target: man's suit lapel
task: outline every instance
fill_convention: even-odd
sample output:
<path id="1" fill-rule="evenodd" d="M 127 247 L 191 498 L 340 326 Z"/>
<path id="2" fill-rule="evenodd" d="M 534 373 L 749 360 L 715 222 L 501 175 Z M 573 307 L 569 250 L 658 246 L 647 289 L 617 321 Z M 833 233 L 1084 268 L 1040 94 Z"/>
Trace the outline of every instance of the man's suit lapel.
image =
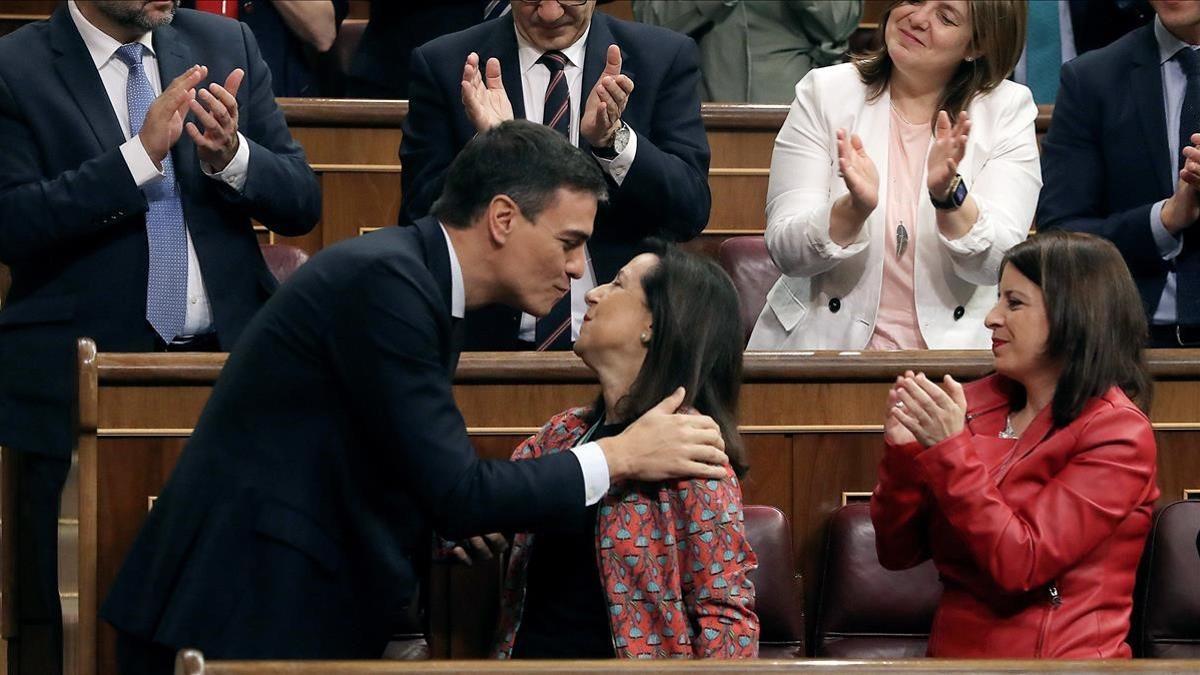
<path id="1" fill-rule="evenodd" d="M 1143 147 L 1147 148 L 1155 178 L 1166 194 L 1172 194 L 1175 184 L 1172 178 L 1168 133 L 1175 133 L 1166 129 L 1162 75 L 1157 43 L 1151 25 L 1141 29 L 1140 43 L 1134 53 L 1133 64 L 1130 74 L 1133 97 L 1141 130 L 1143 134 Z"/>
<path id="2" fill-rule="evenodd" d="M 164 91 L 171 82 L 189 68 L 199 62 L 194 57 L 187 37 L 171 25 L 166 25 L 155 29 L 152 40 L 158 65 L 161 86 Z M 194 145 L 185 131 L 172 149 L 172 153 L 176 178 L 181 184 L 194 177 L 190 168 L 198 165 Z M 218 74 L 210 72 L 207 79 L 199 86 L 206 86 L 207 82 L 217 78 Z"/>
<path id="3" fill-rule="evenodd" d="M 57 55 L 54 62 L 55 69 L 79 107 L 103 149 L 108 150 L 120 146 L 125 139 L 120 125 L 90 54 L 71 17 L 68 8 L 64 3 L 51 17 L 49 31 L 51 46 Z"/>

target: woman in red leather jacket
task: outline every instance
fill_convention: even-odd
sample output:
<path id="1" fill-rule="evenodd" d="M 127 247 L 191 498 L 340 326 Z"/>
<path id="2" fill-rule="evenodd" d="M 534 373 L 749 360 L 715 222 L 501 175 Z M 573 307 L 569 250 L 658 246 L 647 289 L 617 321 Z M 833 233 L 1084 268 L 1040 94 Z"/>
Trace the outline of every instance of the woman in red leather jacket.
<path id="1" fill-rule="evenodd" d="M 998 302 L 985 319 L 992 332 L 995 374 L 962 387 L 947 375 L 940 387 L 922 374 L 905 373 L 890 391 L 885 453 L 870 506 L 880 561 L 888 569 L 905 569 L 932 557 L 945 587 L 931 629 L 929 655 L 942 657 L 1047 658 L 1102 658 L 1131 656 L 1127 643 L 1135 577 L 1156 498 L 1156 445 L 1146 410 L 1152 389 L 1141 352 L 1147 330 L 1138 294 L 1119 253 L 1110 242 L 1088 235 L 1055 231 L 1035 236 L 1011 249 L 1002 262 Z"/>

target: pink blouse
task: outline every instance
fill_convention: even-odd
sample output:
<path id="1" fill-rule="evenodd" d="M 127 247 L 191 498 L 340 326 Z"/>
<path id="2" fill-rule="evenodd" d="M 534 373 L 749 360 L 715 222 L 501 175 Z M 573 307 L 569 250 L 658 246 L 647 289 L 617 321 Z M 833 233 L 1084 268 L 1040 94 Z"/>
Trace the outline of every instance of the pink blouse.
<path id="1" fill-rule="evenodd" d="M 870 350 L 914 350 L 927 348 L 919 327 L 916 311 L 914 283 L 917 207 L 926 190 L 922 182 L 928 149 L 932 134 L 930 123 L 910 124 L 892 107 L 889 135 L 888 175 L 890 182 L 888 186 L 885 220 L 885 255 L 880 299 L 873 334 L 866 348 Z M 907 240 L 896 232 L 902 223 Z"/>

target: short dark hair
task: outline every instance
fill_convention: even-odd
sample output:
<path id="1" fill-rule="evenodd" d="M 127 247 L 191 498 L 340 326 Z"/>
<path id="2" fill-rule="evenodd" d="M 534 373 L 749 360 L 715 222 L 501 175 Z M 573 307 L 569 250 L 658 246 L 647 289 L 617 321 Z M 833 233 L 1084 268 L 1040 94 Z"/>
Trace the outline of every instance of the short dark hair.
<path id="1" fill-rule="evenodd" d="M 729 276 L 710 259 L 686 252 L 661 240 L 648 240 L 640 248 L 659 256 L 659 262 L 644 275 L 641 282 L 652 319 L 651 337 L 643 364 L 628 392 L 615 406 L 622 419 L 635 420 L 681 386 L 686 389 L 685 404 L 714 419 L 720 428 L 730 463 L 737 475 L 742 476 L 749 469 L 737 426 L 737 408 L 742 374 L 743 336 L 739 316 L 739 296 Z M 602 397 L 592 408 L 595 418 L 605 409 Z"/>
<path id="2" fill-rule="evenodd" d="M 1056 230 L 1040 233 L 1013 247 L 1006 253 L 1000 269 L 1010 264 L 1039 287 L 1044 295 L 1049 327 L 1046 355 L 1064 367 L 1052 401 L 1052 417 L 1056 427 L 1065 427 L 1080 414 L 1090 399 L 1102 395 L 1113 386 L 1118 386 L 1145 411 L 1149 409 L 1153 385 L 1145 363 L 1143 349 L 1148 333 L 1142 302 L 1121 254 L 1110 241 L 1088 234 Z"/>
<path id="3" fill-rule="evenodd" d="M 534 221 L 542 210 L 551 204 L 559 187 L 593 194 L 600 203 L 606 199 L 607 187 L 603 174 L 595 161 L 570 143 L 559 133 L 543 125 L 523 120 L 510 120 L 479 134 L 466 145 L 449 167 L 442 192 L 430 212 L 448 227 L 466 228 L 484 210 L 496 195 L 505 194 L 513 200 L 526 218 Z"/>

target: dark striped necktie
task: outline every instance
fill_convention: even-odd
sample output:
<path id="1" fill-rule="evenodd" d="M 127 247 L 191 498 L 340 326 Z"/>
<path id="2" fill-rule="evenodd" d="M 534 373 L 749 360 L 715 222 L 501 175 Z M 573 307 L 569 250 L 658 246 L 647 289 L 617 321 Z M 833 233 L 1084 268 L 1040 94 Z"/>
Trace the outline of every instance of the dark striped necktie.
<path id="1" fill-rule="evenodd" d="M 572 120 L 569 89 L 564 70 L 569 60 L 559 51 L 548 51 L 539 58 L 538 63 L 543 65 L 549 70 L 550 78 L 546 91 L 544 103 L 543 123 L 561 133 L 565 138 L 570 139 L 570 127 Z M 571 320 L 571 294 L 569 291 L 555 304 L 548 315 L 537 320 L 535 330 L 535 343 L 537 351 L 569 349 L 572 341 Z"/>
<path id="2" fill-rule="evenodd" d="M 572 117 L 570 107 L 570 93 L 564 70 L 569 61 L 560 51 L 548 51 L 539 58 L 538 63 L 544 66 L 548 69 L 550 77 L 545 96 L 544 103 L 543 124 L 550 127 L 563 134 L 566 138 L 570 139 L 570 128 Z"/>

